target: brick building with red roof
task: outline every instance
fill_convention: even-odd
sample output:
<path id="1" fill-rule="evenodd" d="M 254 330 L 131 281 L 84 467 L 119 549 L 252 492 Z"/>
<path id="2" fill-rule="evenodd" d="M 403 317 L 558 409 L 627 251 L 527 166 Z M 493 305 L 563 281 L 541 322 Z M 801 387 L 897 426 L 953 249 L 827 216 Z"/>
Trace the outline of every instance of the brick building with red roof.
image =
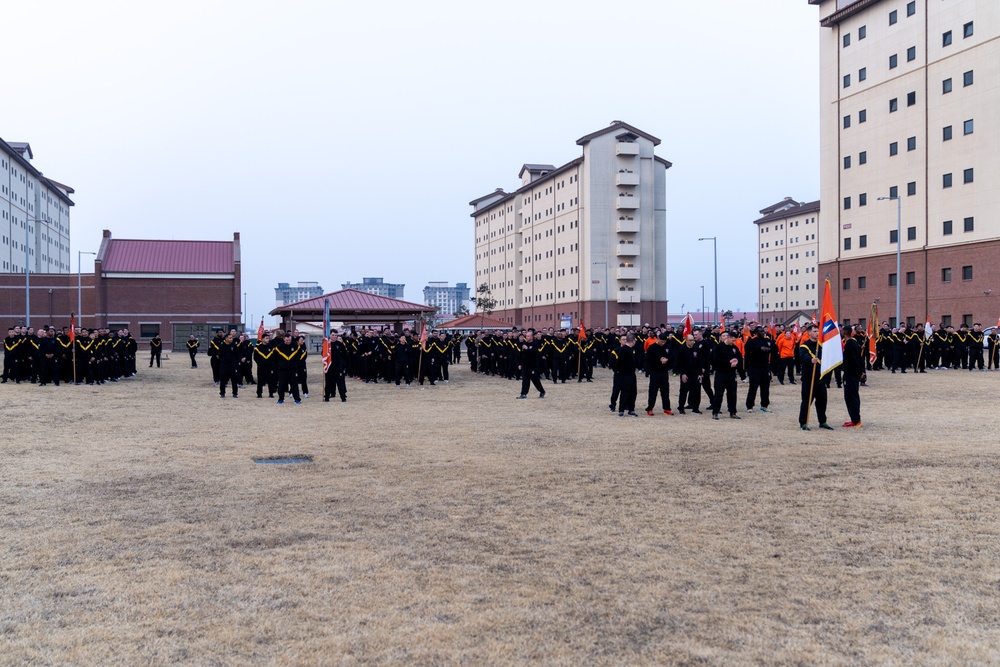
<path id="1" fill-rule="evenodd" d="M 66 274 L 30 274 L 30 325 L 36 327 L 48 324 L 58 327 L 68 325 L 71 312 L 79 311 L 76 322 L 85 327 L 128 328 L 138 340 L 147 340 L 157 333 L 164 339 L 165 346 L 178 349 L 191 332 L 204 339 L 214 327 L 238 327 L 241 320 L 240 234 L 235 232 L 232 241 L 192 241 L 113 239 L 110 231 L 105 230 L 95 260 L 93 273 L 78 275 Z M 0 322 L 9 327 L 25 322 L 25 279 L 23 274 L 0 274 Z"/>

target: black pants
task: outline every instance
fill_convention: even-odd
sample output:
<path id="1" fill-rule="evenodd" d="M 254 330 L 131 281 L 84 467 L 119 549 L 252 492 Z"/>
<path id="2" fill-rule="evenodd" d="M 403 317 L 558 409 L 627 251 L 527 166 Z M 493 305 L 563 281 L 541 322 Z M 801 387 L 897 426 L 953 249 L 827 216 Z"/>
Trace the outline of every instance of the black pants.
<path id="1" fill-rule="evenodd" d="M 614 380 L 617 389 L 619 393 L 618 412 L 634 412 L 637 393 L 637 381 L 634 373 L 625 373 L 623 374 L 615 373 Z"/>
<path id="2" fill-rule="evenodd" d="M 538 370 L 536 369 L 522 368 L 522 374 L 521 395 L 526 395 L 532 384 L 539 392 L 542 396 L 545 392 L 540 380 Z"/>
<path id="3" fill-rule="evenodd" d="M 779 380 L 783 381 L 785 373 L 787 370 L 788 379 L 791 384 L 795 383 L 794 371 L 795 367 L 795 361 L 793 357 L 788 357 L 779 359 L 777 375 Z"/>
<path id="4" fill-rule="evenodd" d="M 301 388 L 301 392 L 304 394 L 309 394 L 308 385 L 308 380 L 307 371 L 304 366 L 299 368 L 296 372 L 298 382 Z"/>
<path id="5" fill-rule="evenodd" d="M 714 400 L 712 408 L 713 415 L 721 413 L 721 405 L 724 393 L 727 401 L 727 407 L 730 415 L 735 415 L 737 412 L 737 385 L 735 372 L 722 372 L 716 371 L 715 375 L 714 390 Z"/>
<path id="6" fill-rule="evenodd" d="M 213 378 L 213 382 L 219 383 L 220 379 L 220 362 L 219 358 L 214 356 L 210 358 L 210 364 L 212 371 Z"/>
<path id="7" fill-rule="evenodd" d="M 60 381 L 58 367 L 58 361 L 54 358 L 49 359 L 42 356 L 40 360 L 39 383 L 54 383 L 57 387 Z"/>
<path id="8" fill-rule="evenodd" d="M 749 385 L 746 401 L 746 407 L 750 411 L 755 405 L 758 389 L 760 390 L 761 407 L 766 409 L 769 405 L 769 396 L 770 376 L 769 369 L 751 367 L 748 369 Z"/>
<path id="9" fill-rule="evenodd" d="M 191 367 L 193 368 L 197 368 L 196 358 L 197 352 L 192 350 L 193 351 L 189 351 L 190 358 L 191 362 Z"/>
<path id="10" fill-rule="evenodd" d="M 981 344 L 977 345 L 970 346 L 969 361 L 968 369 L 973 370 L 976 366 L 979 370 L 983 370 L 984 366 L 984 358 L 983 353 L 984 349 Z"/>
<path id="11" fill-rule="evenodd" d="M 688 376 L 687 382 L 681 382 L 678 403 L 679 409 L 683 410 L 686 407 L 695 410 L 699 409 L 701 400 L 701 383 L 697 376 Z"/>
<path id="12" fill-rule="evenodd" d="M 707 369 L 702 376 L 701 386 L 705 393 L 710 405 L 714 406 L 715 402 L 715 393 L 712 387 L 712 377 Z"/>
<path id="13" fill-rule="evenodd" d="M 161 368 L 160 363 L 161 349 L 155 349 L 151 351 L 151 355 L 149 367 L 153 367 L 153 363 L 155 360 L 157 368 Z"/>
<path id="14" fill-rule="evenodd" d="M 328 399 L 336 396 L 338 391 L 342 401 L 346 401 L 346 385 L 345 372 L 340 368 L 332 366 L 326 371 L 325 378 L 325 384 L 324 399 Z"/>
<path id="15" fill-rule="evenodd" d="M 646 410 L 648 412 L 653 410 L 655 406 L 658 392 L 660 394 L 662 405 L 664 410 L 671 410 L 671 403 L 669 393 L 669 372 L 651 372 L 649 376 L 648 398 Z"/>
<path id="16" fill-rule="evenodd" d="M 845 374 L 844 379 L 844 396 L 845 402 L 849 416 L 852 422 L 856 424 L 861 422 L 860 407 L 860 396 L 859 392 L 860 382 L 860 377 Z"/>
<path id="17" fill-rule="evenodd" d="M 256 396 L 262 397 L 263 390 L 266 384 L 271 398 L 275 391 L 275 375 L 268 365 L 257 363 L 257 387 Z"/>
<path id="18" fill-rule="evenodd" d="M 405 384 L 408 385 L 412 383 L 412 376 L 409 369 L 409 363 L 406 361 L 397 361 L 395 364 L 395 384 L 399 387 L 401 379 L 405 380 Z"/>
<path id="19" fill-rule="evenodd" d="M 809 401 L 810 388 L 815 402 L 817 415 L 820 423 L 826 423 L 827 419 L 826 411 L 827 403 L 827 389 L 824 381 L 817 377 L 815 382 L 811 382 L 807 376 L 803 375 L 801 379 L 801 395 L 802 397 L 800 409 L 799 420 L 800 425 L 806 425 L 810 409 Z M 818 375 L 818 364 L 817 363 L 812 371 Z"/>
<path id="20" fill-rule="evenodd" d="M 300 400 L 297 372 L 294 368 L 279 368 L 277 372 L 277 388 L 279 400 L 283 402 L 286 392 L 286 388 L 290 388 L 291 395 L 295 401 Z"/>
<path id="21" fill-rule="evenodd" d="M 238 389 L 239 373 L 237 367 L 224 366 L 220 368 L 220 396 L 226 396 L 226 386 L 231 383 L 232 390 L 232 394 L 234 397 L 238 396 Z"/>

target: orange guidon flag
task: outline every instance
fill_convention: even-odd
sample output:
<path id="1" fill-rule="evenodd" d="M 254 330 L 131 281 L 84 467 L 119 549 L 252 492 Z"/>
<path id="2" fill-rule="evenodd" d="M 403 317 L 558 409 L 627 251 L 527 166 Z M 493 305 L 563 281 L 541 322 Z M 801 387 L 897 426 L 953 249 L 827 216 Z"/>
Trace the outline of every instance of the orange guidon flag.
<path id="1" fill-rule="evenodd" d="M 586 335 L 584 321 L 583 317 L 580 318 L 579 328 L 578 341 L 582 341 L 586 340 L 587 336 Z"/>

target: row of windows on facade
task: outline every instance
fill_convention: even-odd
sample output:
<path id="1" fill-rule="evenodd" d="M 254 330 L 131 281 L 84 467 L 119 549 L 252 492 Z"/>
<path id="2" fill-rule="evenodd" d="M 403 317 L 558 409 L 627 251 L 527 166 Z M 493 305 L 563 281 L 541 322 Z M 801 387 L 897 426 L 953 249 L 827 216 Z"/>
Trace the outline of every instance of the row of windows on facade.
<path id="1" fill-rule="evenodd" d="M 953 271 L 952 267 L 942 267 L 940 273 L 940 278 L 942 283 L 948 283 L 952 282 L 953 276 Z M 961 266 L 961 279 L 964 281 L 972 281 L 974 274 L 972 265 Z M 911 286 L 916 285 L 916 271 L 909 271 L 905 273 L 905 284 Z M 859 276 L 854 284 L 858 290 L 863 290 L 867 289 L 867 276 Z M 852 280 L 850 277 L 842 278 L 842 291 L 850 291 L 852 287 Z M 897 273 L 889 273 L 887 283 L 888 287 L 897 287 Z"/>
<path id="2" fill-rule="evenodd" d="M 974 216 L 963 219 L 963 232 L 973 232 L 975 228 Z M 953 220 L 942 221 L 942 235 L 952 235 L 953 231 Z M 917 240 L 917 229 L 914 225 L 907 228 L 907 241 L 913 241 Z M 862 249 L 867 247 L 868 243 L 867 235 L 859 235 L 858 240 L 858 248 Z M 889 243 L 894 244 L 898 242 L 898 231 L 894 229 L 889 232 Z M 844 250 L 852 250 L 852 237 L 844 237 Z"/>
<path id="3" fill-rule="evenodd" d="M 808 233 L 803 240 L 806 241 L 815 240 L 815 234 L 809 235 Z M 783 246 L 785 245 L 785 241 L 782 239 L 774 242 L 776 247 Z M 789 244 L 799 242 L 799 237 L 794 237 L 794 239 L 788 239 Z M 761 244 L 761 248 L 768 248 L 771 242 L 766 242 Z"/>
<path id="4" fill-rule="evenodd" d="M 974 78 L 973 71 L 969 70 L 963 74 L 964 87 L 971 86 Z M 888 61 L 888 69 L 892 70 L 898 67 L 898 54 L 890 54 Z M 907 63 L 916 60 L 916 47 L 912 46 L 907 49 L 906 56 Z M 952 78 L 943 79 L 943 95 L 952 92 Z M 863 67 L 858 70 L 857 82 L 864 82 L 867 78 L 867 67 Z M 851 74 L 847 74 L 843 76 L 843 87 L 848 89 L 851 85 Z"/>
<path id="5" fill-rule="evenodd" d="M 550 194 L 555 190 L 551 186 L 545 188 L 543 192 L 536 192 L 531 196 L 527 197 L 523 200 L 523 204 L 526 205 L 530 204 L 533 199 L 536 200 L 540 199 L 542 196 Z M 573 183 L 578 181 L 578 175 L 572 175 L 569 179 L 569 183 Z M 559 189 L 565 188 L 565 180 L 557 184 Z"/>
<path id="6" fill-rule="evenodd" d="M 788 228 L 798 227 L 800 221 L 792 221 L 788 223 Z M 782 224 L 773 226 L 775 231 L 780 231 L 784 229 L 785 226 L 783 222 Z M 815 223 L 815 217 L 811 218 L 804 219 L 804 224 Z M 761 234 L 767 233 L 770 231 L 770 227 L 761 227 Z"/>
<path id="7" fill-rule="evenodd" d="M 68 232 L 68 223 L 64 229 L 64 227 L 61 222 L 50 220 L 40 220 L 38 221 L 59 232 Z M 5 209 L 2 213 L 2 218 L 5 220 L 9 220 L 15 225 L 20 225 L 23 229 L 25 226 L 25 220 L 19 220 L 16 215 L 12 216 Z M 29 227 L 29 232 L 33 232 L 33 227 Z"/>
<path id="8" fill-rule="evenodd" d="M 788 292 L 795 291 L 799 291 L 802 289 L 815 289 L 817 285 L 813 284 L 806 284 L 802 286 L 796 285 L 789 286 Z M 781 293 L 785 292 L 785 286 L 780 286 L 775 288 L 775 293 Z M 765 294 L 770 293 L 770 288 L 761 288 L 761 294 Z"/>
<path id="9" fill-rule="evenodd" d="M 963 38 L 969 38 L 973 36 L 974 32 L 974 22 L 970 21 L 963 25 Z M 946 47 L 952 45 L 953 41 L 953 35 L 951 30 L 942 33 L 942 47 Z M 842 37 L 842 43 L 844 49 L 851 45 L 852 32 L 845 32 Z M 867 35 L 867 25 L 859 26 L 858 33 L 858 41 L 864 40 Z M 915 1 L 910 1 L 907 6 L 907 17 L 913 16 L 916 12 Z M 889 26 L 897 24 L 897 14 L 895 9 L 889 13 Z"/>
<path id="10" fill-rule="evenodd" d="M 974 119 L 969 119 L 963 122 L 963 136 L 967 136 L 974 133 Z M 949 125 L 942 128 L 942 141 L 946 142 L 952 140 L 953 136 L 953 126 Z M 907 153 L 916 150 L 917 146 L 917 141 L 916 136 L 907 138 Z M 898 155 L 899 149 L 898 141 L 889 143 L 889 157 Z M 861 151 L 858 156 L 858 161 L 859 165 L 867 164 L 867 151 Z M 851 155 L 843 157 L 843 165 L 844 169 L 850 169 L 852 164 Z"/>
<path id="11" fill-rule="evenodd" d="M 527 304 L 529 303 L 541 301 L 552 300 L 555 298 L 566 298 L 567 294 L 564 290 L 563 292 L 551 293 L 546 293 L 543 298 L 541 295 L 535 297 L 527 296 L 524 297 L 523 303 Z M 569 296 L 579 296 L 579 290 L 569 290 Z M 559 296 L 553 296 L 553 294 L 557 294 Z"/>
<path id="12" fill-rule="evenodd" d="M 799 275 L 799 269 L 788 269 L 788 276 Z M 812 273 L 816 273 L 816 267 L 806 267 L 804 270 L 806 274 Z M 786 276 L 784 271 L 775 271 L 775 277 L 777 278 Z M 770 272 L 761 274 L 761 279 L 770 279 Z M 790 256 L 790 259 L 797 258 L 797 254 L 795 257 Z"/>
<path id="13" fill-rule="evenodd" d="M 546 230 L 543 237 L 541 232 L 534 235 L 535 240 L 552 236 L 555 232 L 567 232 L 567 226 L 571 230 L 579 227 L 579 222 L 575 220 L 565 224 L 556 227 L 555 230 Z M 476 237 L 477 244 L 486 242 L 488 239 L 485 237 Z M 532 235 L 529 234 L 524 237 L 524 242 L 529 244 L 532 240 Z M 496 237 L 498 232 L 492 232 L 490 238 Z M 513 244 L 508 245 L 508 249 L 513 249 Z M 512 224 L 507 231 L 513 231 Z"/>
<path id="14" fill-rule="evenodd" d="M 969 184 L 974 183 L 974 168 L 963 169 L 963 184 Z M 945 189 L 952 187 L 953 181 L 953 173 L 947 173 L 942 175 L 942 187 Z M 915 196 L 917 191 L 916 182 L 909 182 L 907 185 L 907 196 Z M 858 206 L 863 207 L 867 205 L 867 193 L 862 193 L 858 195 Z M 852 196 L 843 197 L 843 206 L 844 210 L 848 210 L 852 208 Z M 889 199 L 898 198 L 898 186 L 891 186 L 889 190 Z"/>
<path id="15" fill-rule="evenodd" d="M 789 308 L 796 307 L 801 307 L 816 306 L 816 300 L 807 300 L 803 303 L 798 302 L 800 301 L 789 302 L 788 306 Z M 773 308 L 785 308 L 785 302 L 776 302 L 773 306 L 768 303 L 764 303 L 763 308 L 765 310 Z"/>
<path id="16" fill-rule="evenodd" d="M 813 250 L 814 251 L 806 251 L 805 254 L 806 257 L 815 256 L 817 251 Z M 769 263 L 770 257 L 765 257 L 761 259 L 761 264 Z M 784 256 L 774 258 L 776 262 L 784 260 Z"/>
<path id="17" fill-rule="evenodd" d="M 963 74 L 963 87 L 971 87 L 974 83 L 974 70 L 969 70 Z M 942 96 L 951 93 L 953 89 L 953 81 L 950 77 L 942 81 Z M 842 125 L 843 129 L 849 129 L 852 125 L 852 115 L 848 114 L 842 117 Z M 867 120 L 867 109 L 862 109 L 858 111 L 858 124 L 864 124 Z M 892 113 L 898 110 L 898 98 L 891 98 L 888 112 Z M 916 104 L 916 93 L 911 91 L 907 96 L 907 106 L 912 106 Z"/>

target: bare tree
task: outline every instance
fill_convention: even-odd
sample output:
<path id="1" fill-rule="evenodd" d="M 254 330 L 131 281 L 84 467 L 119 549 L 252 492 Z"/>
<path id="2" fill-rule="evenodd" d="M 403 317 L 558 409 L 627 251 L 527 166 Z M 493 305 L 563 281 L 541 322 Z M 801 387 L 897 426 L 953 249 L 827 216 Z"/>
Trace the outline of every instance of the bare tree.
<path id="1" fill-rule="evenodd" d="M 497 305 L 497 301 L 492 297 L 492 293 L 488 283 L 485 282 L 478 286 L 476 292 L 477 296 L 474 300 L 476 310 L 482 314 L 481 325 L 481 329 L 484 325 L 485 317 L 491 314 Z"/>

